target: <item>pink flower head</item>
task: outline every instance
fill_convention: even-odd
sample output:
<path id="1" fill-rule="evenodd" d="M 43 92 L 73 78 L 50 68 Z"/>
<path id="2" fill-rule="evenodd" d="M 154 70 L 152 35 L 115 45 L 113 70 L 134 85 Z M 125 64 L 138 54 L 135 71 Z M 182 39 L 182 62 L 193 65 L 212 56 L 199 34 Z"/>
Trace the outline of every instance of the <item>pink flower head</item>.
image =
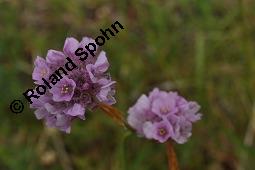
<path id="1" fill-rule="evenodd" d="M 37 57 L 33 74 L 33 78 L 36 84 L 43 84 L 42 77 L 50 84 L 51 88 L 47 88 L 46 93 L 37 99 L 33 97 L 31 107 L 35 109 L 35 114 L 38 119 L 43 119 L 46 125 L 50 127 L 54 127 L 66 132 L 69 133 L 71 129 L 71 122 L 76 119 L 85 119 L 85 109 L 94 109 L 97 105 L 97 101 L 103 102 L 110 105 L 115 103 L 114 95 L 115 93 L 114 87 L 115 83 L 107 72 L 109 65 L 106 55 L 104 51 L 95 50 L 95 56 L 92 56 L 88 51 L 87 53 L 86 60 L 80 60 L 80 57 L 75 55 L 75 51 L 79 48 L 83 48 L 90 43 L 96 44 L 94 40 L 85 36 L 80 43 L 75 38 L 67 38 L 64 45 L 63 52 L 54 50 L 48 50 L 46 60 L 40 57 Z M 65 64 L 67 63 L 67 57 L 73 61 L 77 67 L 71 71 L 67 71 L 67 75 L 61 72 L 61 77 L 52 76 L 55 72 L 57 70 L 61 67 L 65 68 Z"/>
<path id="2" fill-rule="evenodd" d="M 175 92 L 169 92 L 161 91 L 156 88 L 151 92 L 150 92 L 149 96 L 143 95 L 140 97 L 135 105 L 129 108 L 128 113 L 128 121 L 129 125 L 135 129 L 139 136 L 143 136 L 148 139 L 153 139 L 158 141 L 162 143 L 170 139 L 175 140 L 176 142 L 181 144 L 186 142 L 191 135 L 192 123 L 195 122 L 201 118 L 201 114 L 197 113 L 201 107 L 195 102 L 190 102 L 186 100 Z"/>

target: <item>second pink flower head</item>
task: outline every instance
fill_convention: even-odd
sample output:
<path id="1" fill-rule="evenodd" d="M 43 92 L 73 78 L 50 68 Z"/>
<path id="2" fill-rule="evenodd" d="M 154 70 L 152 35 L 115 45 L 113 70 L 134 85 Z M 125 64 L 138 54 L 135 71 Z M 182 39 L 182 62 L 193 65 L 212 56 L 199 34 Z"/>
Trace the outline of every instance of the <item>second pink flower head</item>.
<path id="1" fill-rule="evenodd" d="M 201 118 L 201 114 L 197 113 L 201 107 L 195 102 L 190 102 L 186 100 L 175 92 L 169 92 L 161 91 L 156 88 L 151 92 L 150 92 L 149 96 L 143 95 L 138 99 L 137 103 L 128 110 L 128 124 L 135 129 L 139 136 L 142 136 L 148 139 L 153 139 L 158 141 L 162 143 L 167 141 L 167 140 L 171 139 L 181 144 L 186 142 L 191 135 L 192 123 L 197 121 Z"/>

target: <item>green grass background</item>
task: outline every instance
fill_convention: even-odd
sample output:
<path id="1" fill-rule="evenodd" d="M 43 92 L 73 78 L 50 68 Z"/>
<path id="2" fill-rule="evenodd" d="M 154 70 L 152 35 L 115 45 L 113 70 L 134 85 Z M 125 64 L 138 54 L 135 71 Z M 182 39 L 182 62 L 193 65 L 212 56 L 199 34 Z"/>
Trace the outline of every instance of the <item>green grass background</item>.
<path id="1" fill-rule="evenodd" d="M 127 116 L 126 111 L 142 93 L 147 93 L 155 87 L 167 90 L 175 90 L 190 100 L 197 100 L 202 106 L 203 119 L 194 125 L 192 138 L 185 144 L 175 146 L 181 170 L 255 170 L 255 146 L 253 140 L 255 121 L 255 57 L 255 1 L 251 0 L 121 0 L 92 0 L 0 0 L 0 154 L 0 170 L 131 170 L 163 170 L 167 169 L 165 146 L 129 134 L 100 111 L 86 113 L 87 121 L 74 121 L 70 135 L 49 131 L 45 129 L 42 122 L 37 120 L 22 95 L 25 90 L 33 86 L 31 75 L 33 68 L 33 61 L 37 55 L 45 57 L 48 49 L 62 50 L 63 44 L 66 37 L 72 36 L 80 40 L 84 36 L 97 37 L 100 28 L 105 29 L 117 20 L 125 27 L 118 35 L 106 42 L 102 49 L 106 51 L 111 66 L 110 72 L 114 80 L 118 81 L 117 90 L 117 107 Z M 12 100 L 21 98 L 26 103 L 24 113 L 16 115 L 10 112 L 9 105 Z"/>

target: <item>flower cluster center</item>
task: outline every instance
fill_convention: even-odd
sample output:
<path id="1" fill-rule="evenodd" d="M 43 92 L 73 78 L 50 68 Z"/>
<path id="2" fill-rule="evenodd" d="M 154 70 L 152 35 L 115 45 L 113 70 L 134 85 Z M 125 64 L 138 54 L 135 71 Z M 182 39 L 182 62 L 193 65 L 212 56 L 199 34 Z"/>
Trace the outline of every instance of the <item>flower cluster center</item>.
<path id="1" fill-rule="evenodd" d="M 161 136 L 165 136 L 166 134 L 166 130 L 163 128 L 159 128 L 159 133 Z"/>
<path id="2" fill-rule="evenodd" d="M 160 110 L 161 113 L 164 114 L 168 113 L 170 110 L 168 107 L 161 107 Z"/>
<path id="3" fill-rule="evenodd" d="M 64 85 L 61 90 L 61 94 L 65 94 L 68 93 L 70 88 L 66 85 Z"/>
<path id="4" fill-rule="evenodd" d="M 47 69 L 43 68 L 41 71 L 41 76 L 44 77 L 47 75 Z"/>

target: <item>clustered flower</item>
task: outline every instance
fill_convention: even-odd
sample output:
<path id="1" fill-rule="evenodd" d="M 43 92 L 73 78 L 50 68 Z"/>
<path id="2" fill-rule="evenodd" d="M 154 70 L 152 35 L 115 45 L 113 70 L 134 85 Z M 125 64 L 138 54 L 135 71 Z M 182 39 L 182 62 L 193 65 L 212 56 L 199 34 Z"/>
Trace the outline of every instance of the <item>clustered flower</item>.
<path id="1" fill-rule="evenodd" d="M 47 126 L 57 128 L 67 133 L 70 133 L 71 127 L 71 122 L 75 119 L 85 119 L 85 113 L 86 109 L 94 109 L 97 105 L 98 101 L 111 105 L 115 103 L 115 100 L 113 96 L 115 93 L 114 86 L 115 82 L 111 80 L 110 75 L 106 72 L 109 66 L 105 52 L 97 50 L 96 52 L 97 56 L 88 55 L 87 59 L 84 61 L 79 60 L 79 57 L 75 56 L 75 51 L 77 48 L 81 48 L 90 43 L 95 42 L 92 38 L 84 37 L 80 43 L 75 38 L 67 38 L 63 48 L 63 52 L 54 50 L 48 50 L 46 60 L 38 56 L 34 62 L 35 66 L 32 76 L 33 79 L 37 85 L 42 83 L 42 78 L 48 81 L 50 76 L 55 70 L 64 65 L 66 61 L 66 57 L 68 57 L 77 65 L 77 69 L 68 72 L 68 75 L 62 74 L 63 78 L 57 82 L 52 88 L 48 89 L 45 94 L 38 99 L 34 98 L 33 102 L 30 106 L 35 109 L 35 114 L 38 119 L 43 119 Z"/>
<path id="2" fill-rule="evenodd" d="M 162 143 L 170 139 L 175 141 L 180 144 L 184 144 L 191 135 L 192 123 L 195 122 L 201 118 L 201 114 L 197 113 L 201 107 L 195 102 L 186 100 L 175 92 L 168 92 L 162 91 L 156 88 L 151 92 L 150 92 L 149 96 L 143 95 L 138 99 L 137 103 L 128 110 L 128 122 L 131 127 L 135 129 L 139 136 L 144 137 L 148 139 L 153 139 L 158 141 Z"/>

